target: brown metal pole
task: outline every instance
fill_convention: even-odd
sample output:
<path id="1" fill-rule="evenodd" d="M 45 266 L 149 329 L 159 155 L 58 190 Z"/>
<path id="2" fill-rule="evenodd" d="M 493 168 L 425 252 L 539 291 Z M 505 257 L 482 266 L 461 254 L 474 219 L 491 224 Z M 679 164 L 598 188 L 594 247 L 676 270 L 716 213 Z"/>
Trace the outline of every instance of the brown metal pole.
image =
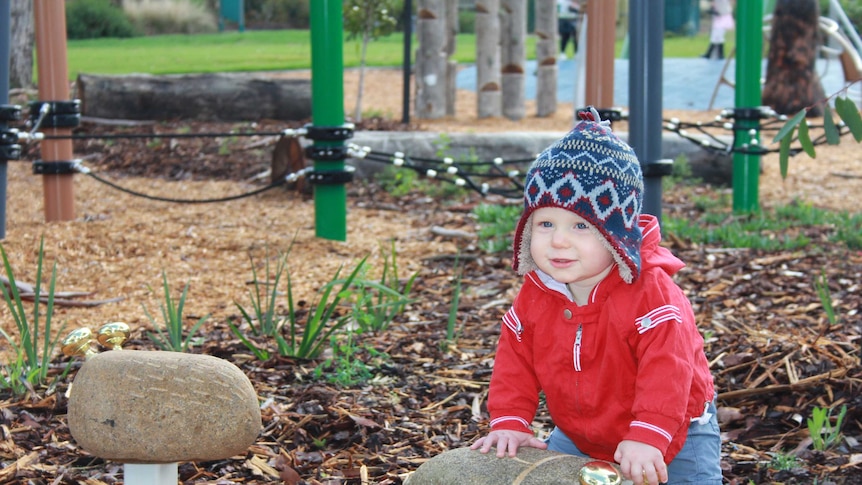
<path id="1" fill-rule="evenodd" d="M 585 88 L 585 103 L 600 108 L 610 108 L 614 106 L 613 94 L 614 90 L 614 69 L 616 18 L 616 6 L 617 0 L 588 0 L 587 5 L 587 42 Z"/>
<path id="2" fill-rule="evenodd" d="M 34 0 L 34 8 L 37 58 L 38 88 L 40 101 L 70 101 L 69 92 L 66 33 L 65 2 L 54 0 Z M 73 174 L 43 174 L 43 193 L 45 218 L 47 222 L 56 221 L 66 221 L 75 219 Z M 72 141 L 68 139 L 46 139 L 41 142 L 41 153 L 43 162 L 71 162 L 73 158 Z M 71 128 L 42 128 L 41 131 L 47 136 L 67 136 L 71 134 Z"/>

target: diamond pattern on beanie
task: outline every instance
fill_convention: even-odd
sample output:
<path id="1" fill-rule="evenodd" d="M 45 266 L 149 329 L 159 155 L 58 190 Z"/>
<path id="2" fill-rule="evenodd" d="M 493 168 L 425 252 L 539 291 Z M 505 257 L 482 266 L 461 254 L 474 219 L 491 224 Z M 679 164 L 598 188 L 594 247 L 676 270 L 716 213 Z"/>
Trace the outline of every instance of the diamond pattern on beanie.
<path id="1" fill-rule="evenodd" d="M 542 152 L 527 171 L 524 195 L 525 210 L 516 229 L 513 266 L 520 275 L 535 269 L 530 253 L 528 220 L 535 210 L 542 207 L 559 207 L 576 213 L 591 224 L 614 256 L 624 280 L 631 282 L 639 276 L 641 234 L 638 222 L 642 207 L 643 180 L 639 162 L 633 150 L 613 133 L 606 123 L 586 120 L 576 125 L 572 131 Z"/>

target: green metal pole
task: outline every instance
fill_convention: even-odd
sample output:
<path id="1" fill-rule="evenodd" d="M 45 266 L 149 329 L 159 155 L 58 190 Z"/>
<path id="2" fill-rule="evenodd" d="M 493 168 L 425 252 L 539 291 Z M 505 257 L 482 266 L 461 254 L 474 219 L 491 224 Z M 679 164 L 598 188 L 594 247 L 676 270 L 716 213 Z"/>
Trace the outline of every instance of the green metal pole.
<path id="1" fill-rule="evenodd" d="M 343 48 L 342 0 L 311 0 L 310 5 L 312 70 L 312 125 L 316 127 L 330 127 L 344 125 Z M 316 237 L 346 242 L 346 189 L 344 184 L 319 184 L 314 186 L 315 218 Z M 314 160 L 314 172 L 342 172 L 344 168 L 344 161 L 326 161 Z M 314 147 L 344 147 L 344 141 L 328 141 L 314 140 Z"/>
<path id="2" fill-rule="evenodd" d="M 737 11 L 738 19 L 736 33 L 736 75 L 735 102 L 737 115 L 735 121 L 735 148 L 759 146 L 759 117 L 754 114 L 761 105 L 762 101 L 760 82 L 762 69 L 763 29 L 763 0 L 747 0 L 737 3 Z M 758 190 L 759 186 L 760 155 L 733 153 L 733 210 L 738 213 L 759 212 Z"/>

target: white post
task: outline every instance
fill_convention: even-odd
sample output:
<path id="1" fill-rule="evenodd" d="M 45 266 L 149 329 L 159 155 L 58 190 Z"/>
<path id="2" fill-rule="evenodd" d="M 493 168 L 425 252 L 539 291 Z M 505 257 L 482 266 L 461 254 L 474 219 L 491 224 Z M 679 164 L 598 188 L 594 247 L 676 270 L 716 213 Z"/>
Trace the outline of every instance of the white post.
<path id="1" fill-rule="evenodd" d="M 178 481 L 178 463 L 174 462 L 172 463 L 146 464 L 136 464 L 128 463 L 124 464 L 124 485 L 177 485 Z"/>

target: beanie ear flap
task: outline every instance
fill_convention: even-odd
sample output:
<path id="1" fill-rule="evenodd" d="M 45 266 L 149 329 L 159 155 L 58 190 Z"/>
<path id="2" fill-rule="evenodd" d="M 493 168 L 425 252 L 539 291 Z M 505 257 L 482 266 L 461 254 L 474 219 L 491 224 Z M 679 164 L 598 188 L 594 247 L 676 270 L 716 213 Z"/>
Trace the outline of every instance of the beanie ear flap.
<path id="1" fill-rule="evenodd" d="M 515 237 L 513 241 L 513 271 L 522 276 L 537 268 L 533 260 L 530 249 L 531 243 L 531 232 L 532 210 L 528 210 L 523 213 L 516 229 Z"/>

